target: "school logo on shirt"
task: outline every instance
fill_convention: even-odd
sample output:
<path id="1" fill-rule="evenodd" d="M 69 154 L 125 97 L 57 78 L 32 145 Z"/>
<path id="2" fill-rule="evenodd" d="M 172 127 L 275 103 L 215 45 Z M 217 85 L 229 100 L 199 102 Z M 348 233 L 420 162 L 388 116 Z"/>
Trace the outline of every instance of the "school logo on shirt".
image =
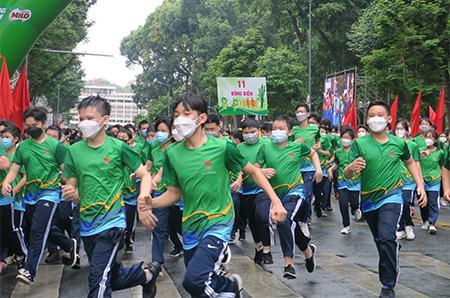
<path id="1" fill-rule="evenodd" d="M 294 159 L 295 155 L 294 153 L 290 153 L 289 155 L 292 159 L 293 157 Z"/>
<path id="2" fill-rule="evenodd" d="M 44 152 L 46 154 L 50 153 L 49 152 L 49 150 L 45 149 Z"/>
<path id="3" fill-rule="evenodd" d="M 103 159 L 104 163 L 108 164 L 110 161 L 110 159 L 106 157 L 104 158 Z"/>
<path id="4" fill-rule="evenodd" d="M 206 161 L 202 164 L 204 164 L 208 172 L 203 173 L 201 174 L 206 175 L 215 174 L 216 172 L 214 171 L 210 171 L 214 168 L 212 167 L 213 165 L 211 161 Z"/>

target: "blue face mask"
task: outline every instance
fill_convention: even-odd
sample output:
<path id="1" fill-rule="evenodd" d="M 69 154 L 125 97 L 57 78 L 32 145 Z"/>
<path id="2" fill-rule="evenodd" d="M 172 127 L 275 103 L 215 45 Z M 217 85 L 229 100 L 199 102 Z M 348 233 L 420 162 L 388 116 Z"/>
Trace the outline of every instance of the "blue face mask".
<path id="1" fill-rule="evenodd" d="M 169 134 L 166 132 L 159 131 L 155 134 L 155 138 L 159 143 L 163 144 L 168 141 L 169 137 Z"/>
<path id="2" fill-rule="evenodd" d="M 13 144 L 13 139 L 11 138 L 3 138 L 2 141 L 3 146 L 5 150 L 8 150 L 12 148 Z"/>
<path id="3" fill-rule="evenodd" d="M 140 130 L 140 135 L 143 137 L 147 137 L 147 130 L 146 129 L 144 130 Z"/>
<path id="4" fill-rule="evenodd" d="M 280 144 L 285 142 L 288 140 L 288 136 L 286 131 L 284 130 L 273 130 L 272 133 L 271 138 L 275 143 Z"/>

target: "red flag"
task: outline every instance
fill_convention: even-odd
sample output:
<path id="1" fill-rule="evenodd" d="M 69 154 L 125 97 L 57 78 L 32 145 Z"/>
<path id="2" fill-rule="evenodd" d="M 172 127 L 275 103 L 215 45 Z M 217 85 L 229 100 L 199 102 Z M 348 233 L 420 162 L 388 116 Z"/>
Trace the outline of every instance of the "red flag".
<path id="1" fill-rule="evenodd" d="M 13 102 L 9 76 L 6 61 L 6 57 L 3 57 L 2 67 L 0 74 L 0 119 L 5 120 L 10 120 L 12 116 L 13 108 Z"/>
<path id="2" fill-rule="evenodd" d="M 436 120 L 436 113 L 432 107 L 430 105 L 429 108 L 429 117 L 433 124 L 437 123 L 435 122 Z"/>
<path id="3" fill-rule="evenodd" d="M 411 128 L 411 132 L 412 136 L 416 136 L 419 132 L 419 128 L 421 107 L 421 101 L 422 91 L 420 90 L 417 98 L 412 111 L 411 117 L 411 121 L 412 125 Z"/>
<path id="4" fill-rule="evenodd" d="M 444 95 L 445 97 L 444 90 L 444 86 L 442 86 L 440 94 L 440 98 L 438 103 L 438 107 L 437 107 L 435 120 L 436 130 L 438 133 L 442 133 L 443 131 L 443 122 L 445 114 L 445 102 Z"/>
<path id="5" fill-rule="evenodd" d="M 343 122 L 343 125 L 345 126 L 349 125 L 348 126 L 352 127 L 352 129 L 356 130 L 358 125 L 357 120 L 356 101 L 353 101 L 351 108 L 350 112 L 349 110 Z"/>
<path id="6" fill-rule="evenodd" d="M 397 119 L 398 100 L 399 99 L 398 95 L 397 95 L 391 107 L 391 124 L 392 130 L 394 130 Z"/>
<path id="7" fill-rule="evenodd" d="M 13 93 L 14 111 L 12 119 L 16 126 L 20 128 L 23 131 L 24 126 L 23 113 L 30 105 L 30 98 L 28 85 L 27 78 L 27 73 L 25 65 L 22 70 L 21 74 L 18 80 Z"/>

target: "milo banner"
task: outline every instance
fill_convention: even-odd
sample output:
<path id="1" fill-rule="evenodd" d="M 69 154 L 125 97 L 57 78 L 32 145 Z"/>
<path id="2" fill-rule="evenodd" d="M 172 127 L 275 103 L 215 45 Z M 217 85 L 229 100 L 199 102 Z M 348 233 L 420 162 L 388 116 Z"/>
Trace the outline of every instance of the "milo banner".
<path id="1" fill-rule="evenodd" d="M 219 114 L 224 115 L 268 115 L 268 104 L 267 95 L 266 78 L 262 77 L 235 77 L 231 78 L 219 77 L 217 80 L 218 104 L 219 110 Z"/>
<path id="2" fill-rule="evenodd" d="M 0 0 L 0 56 L 7 56 L 8 66 L 10 74 L 14 73 L 41 34 L 64 9 L 72 0 Z"/>

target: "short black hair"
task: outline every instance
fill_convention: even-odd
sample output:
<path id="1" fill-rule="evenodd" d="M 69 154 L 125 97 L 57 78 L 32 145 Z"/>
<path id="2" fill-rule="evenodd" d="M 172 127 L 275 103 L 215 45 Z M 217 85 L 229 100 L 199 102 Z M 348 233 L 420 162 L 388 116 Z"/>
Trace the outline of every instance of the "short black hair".
<path id="1" fill-rule="evenodd" d="M 295 109 L 296 111 L 299 107 L 303 107 L 307 110 L 305 111 L 309 113 L 310 111 L 309 105 L 305 103 L 299 103 L 300 104 L 297 104 Z"/>
<path id="2" fill-rule="evenodd" d="M 259 121 L 253 118 L 246 118 L 240 123 L 240 127 L 241 129 L 250 128 L 260 128 Z"/>
<path id="3" fill-rule="evenodd" d="M 173 104 L 172 105 L 172 113 L 174 113 L 177 107 L 180 103 L 183 105 L 184 109 L 188 110 L 196 111 L 199 115 L 205 113 L 207 114 L 207 108 L 208 106 L 205 100 L 204 100 L 197 94 L 191 92 L 187 92 L 183 94 L 176 97 Z"/>
<path id="4" fill-rule="evenodd" d="M 169 129 L 169 134 L 171 134 L 171 119 L 168 117 L 159 117 L 156 121 L 154 127 L 155 131 L 157 131 L 160 124 L 166 124 Z"/>
<path id="5" fill-rule="evenodd" d="M 1 132 L 3 133 L 10 132 L 13 137 L 17 137 L 19 140 L 20 142 L 22 135 L 21 130 L 16 126 L 11 124 L 9 125 L 5 125 L 5 129 Z"/>
<path id="6" fill-rule="evenodd" d="M 322 119 L 321 119 L 319 123 L 322 127 L 322 125 L 328 126 L 331 131 L 331 124 L 332 124 L 330 120 L 325 118 L 324 118 Z"/>
<path id="7" fill-rule="evenodd" d="M 127 134 L 127 135 L 129 139 L 129 140 L 133 139 L 133 137 L 132 132 L 128 129 L 123 127 L 121 128 L 120 128 L 118 132 L 117 131 L 117 135 L 119 133 L 123 133 Z"/>
<path id="8" fill-rule="evenodd" d="M 244 142 L 243 136 L 241 132 L 237 131 L 233 131 L 229 134 L 233 137 L 237 139 L 239 139 L 240 142 Z"/>
<path id="9" fill-rule="evenodd" d="M 430 118 L 429 118 L 425 116 L 424 116 L 422 118 L 421 116 L 419 123 L 421 123 L 423 121 L 429 122 L 428 123 L 431 127 L 433 124 Z"/>
<path id="10" fill-rule="evenodd" d="M 390 105 L 385 102 L 385 101 L 380 100 L 376 100 L 371 102 L 370 102 L 367 108 L 367 115 L 370 108 L 372 108 L 374 106 L 382 106 L 386 111 L 389 117 L 390 113 L 391 115 L 390 109 Z"/>
<path id="11" fill-rule="evenodd" d="M 108 115 L 108 117 L 111 113 L 111 106 L 109 102 L 104 98 L 103 98 L 98 95 L 94 96 L 89 96 L 85 98 L 78 104 L 77 109 L 79 111 L 85 108 L 92 107 L 96 108 L 99 113 L 103 116 Z"/>
<path id="12" fill-rule="evenodd" d="M 216 114 L 208 114 L 207 121 L 206 120 L 205 124 L 208 123 L 213 123 L 217 125 L 218 126 L 220 126 L 221 122 L 221 121 L 220 117 Z"/>
<path id="13" fill-rule="evenodd" d="M 276 121 L 285 121 L 286 124 L 289 130 L 292 128 L 292 124 L 291 121 L 289 117 L 284 115 L 279 115 L 281 116 L 277 116 L 273 121 L 275 122 Z"/>
<path id="14" fill-rule="evenodd" d="M 148 124 L 150 123 L 146 120 L 141 120 L 138 124 L 138 129 L 141 130 L 141 126 L 147 124 Z"/>
<path id="15" fill-rule="evenodd" d="M 307 118 L 309 119 L 313 119 L 318 123 L 319 123 L 321 119 L 317 114 L 311 113 L 309 117 Z"/>
<path id="16" fill-rule="evenodd" d="M 341 126 L 341 130 L 340 137 L 343 137 L 344 134 L 348 133 L 351 137 L 353 140 L 355 137 L 355 132 L 351 127 L 347 126 L 343 126 L 342 128 Z"/>
<path id="17" fill-rule="evenodd" d="M 23 115 L 23 119 L 26 120 L 27 118 L 31 118 L 31 117 L 35 119 L 35 121 L 42 122 L 45 126 L 45 124 L 47 120 L 47 110 L 43 107 L 30 107 L 25 111 Z"/>
<path id="18" fill-rule="evenodd" d="M 261 130 L 268 131 L 272 131 L 272 123 L 268 122 L 264 122 L 263 124 L 262 122 L 261 129 Z"/>
<path id="19" fill-rule="evenodd" d="M 109 135 L 107 136 L 114 137 L 115 139 L 116 135 L 112 130 L 112 127 L 108 127 L 105 132 L 107 133 L 105 134 Z"/>
<path id="20" fill-rule="evenodd" d="M 132 129 L 132 132 L 136 132 L 136 129 L 134 125 L 132 124 L 127 124 L 123 127 L 125 128 L 130 130 L 131 131 Z"/>
<path id="21" fill-rule="evenodd" d="M 61 139 L 62 133 L 61 129 L 57 126 L 56 125 L 52 125 L 48 127 L 47 126 L 46 133 L 49 130 L 53 130 L 58 132 L 58 139 Z"/>
<path id="22" fill-rule="evenodd" d="M 395 129 L 398 124 L 401 124 L 404 129 L 408 132 L 409 130 L 409 123 L 406 119 L 402 118 L 401 118 L 397 120 L 395 124 Z"/>

